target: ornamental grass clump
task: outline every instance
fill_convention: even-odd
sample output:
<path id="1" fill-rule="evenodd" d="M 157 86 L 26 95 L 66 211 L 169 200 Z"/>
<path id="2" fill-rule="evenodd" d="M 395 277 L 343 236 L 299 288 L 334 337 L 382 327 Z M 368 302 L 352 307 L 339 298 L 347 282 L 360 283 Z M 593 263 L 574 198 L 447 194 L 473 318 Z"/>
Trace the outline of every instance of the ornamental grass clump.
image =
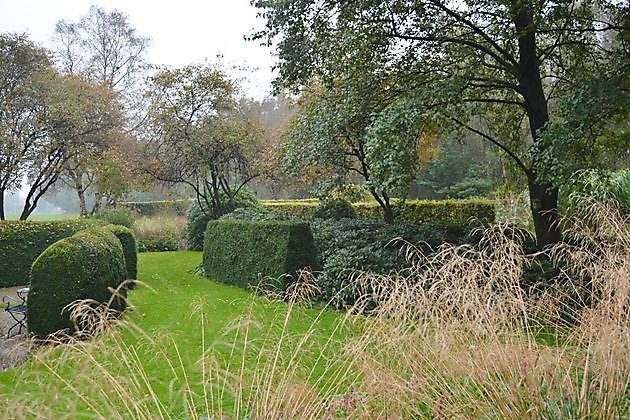
<path id="1" fill-rule="evenodd" d="M 525 266 L 541 256 L 522 252 L 523 236 L 503 227 L 486 230 L 478 247 L 443 245 L 428 257 L 409 243 L 402 246 L 411 267 L 389 275 L 354 273 L 355 287 L 366 291 L 353 307 L 324 330 L 321 321 L 333 314 L 326 308 L 311 313 L 309 327 L 296 327 L 296 321 L 305 319 L 304 300 L 319 293 L 311 274 L 304 272 L 286 295 L 272 299 L 252 295 L 241 314 L 226 324 L 220 337 L 208 341 L 207 333 L 219 307 L 200 298 L 192 298 L 186 322 L 195 324 L 198 334 L 191 339 L 202 355 L 191 364 L 182 355 L 186 342 L 176 340 L 165 331 L 158 334 L 133 330 L 133 340 L 125 339 L 119 328 L 102 331 L 102 340 L 72 343 L 53 358 L 41 353 L 35 355 L 71 394 L 51 393 L 50 377 L 42 375 L 40 394 L 21 394 L 0 408 L 0 415 L 27 417 L 31 415 L 54 416 L 56 403 L 72 415 L 89 413 L 93 417 L 296 418 L 623 418 L 629 415 L 630 329 L 630 229 L 628 223 L 610 209 L 593 207 L 581 220 L 572 221 L 567 243 L 549 250 L 547 256 L 559 267 L 552 284 L 525 291 L 519 284 Z M 153 377 L 148 367 L 157 364 L 167 367 L 165 376 Z M 272 317 L 260 322 L 260 308 Z M 363 307 L 368 301 L 372 307 L 366 317 Z"/>

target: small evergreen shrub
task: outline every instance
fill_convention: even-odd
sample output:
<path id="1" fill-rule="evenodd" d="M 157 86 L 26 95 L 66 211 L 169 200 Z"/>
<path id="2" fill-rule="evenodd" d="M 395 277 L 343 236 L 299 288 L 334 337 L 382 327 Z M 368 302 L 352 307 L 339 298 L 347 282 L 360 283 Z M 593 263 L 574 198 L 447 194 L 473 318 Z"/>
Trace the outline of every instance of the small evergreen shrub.
<path id="1" fill-rule="evenodd" d="M 209 210 L 203 211 L 198 202 L 194 201 L 191 205 L 188 212 L 188 220 L 186 228 L 186 237 L 189 250 L 203 251 L 204 241 L 204 235 L 208 221 L 215 219 Z M 243 187 L 236 196 L 230 201 L 226 201 L 229 212 L 242 208 L 261 208 L 261 204 L 252 191 Z"/>
<path id="2" fill-rule="evenodd" d="M 111 296 L 110 288 L 117 288 L 127 277 L 123 248 L 120 241 L 107 229 L 99 228 L 81 231 L 73 236 L 59 241 L 47 248 L 34 262 L 31 271 L 31 283 L 27 309 L 28 331 L 38 337 L 44 337 L 57 331 L 66 329 L 73 330 L 73 326 L 65 307 L 76 300 L 92 299 L 98 302 L 107 302 Z M 118 301 L 115 306 L 120 310 L 124 309 L 124 302 Z"/>
<path id="3" fill-rule="evenodd" d="M 76 219 L 74 220 L 48 221 L 0 221 L 0 287 L 8 287 L 27 284 L 29 280 L 29 273 L 33 262 L 48 246 L 61 239 L 68 237 L 85 228 L 99 224 L 96 220 Z"/>
<path id="4" fill-rule="evenodd" d="M 278 290 L 285 290 L 289 280 L 284 274 L 294 276 L 297 270 L 304 267 L 317 268 L 317 258 L 312 234 L 308 224 L 300 222 L 276 221 L 266 221 L 260 222 L 220 220 L 208 222 L 204 244 L 203 263 L 205 275 L 214 280 L 243 287 L 258 286 L 261 276 L 268 276 L 277 282 L 268 285 Z"/>
<path id="5" fill-rule="evenodd" d="M 121 243 L 123 250 L 126 268 L 127 270 L 127 279 L 137 279 L 137 253 L 138 251 L 136 238 L 134 232 L 130 229 L 126 227 L 118 225 L 108 225 L 104 227 L 114 234 Z"/>
<path id="6" fill-rule="evenodd" d="M 356 217 L 355 211 L 352 205 L 349 201 L 340 198 L 336 198 L 323 201 L 316 207 L 311 218 L 324 219 L 330 219 L 337 220 Z"/>

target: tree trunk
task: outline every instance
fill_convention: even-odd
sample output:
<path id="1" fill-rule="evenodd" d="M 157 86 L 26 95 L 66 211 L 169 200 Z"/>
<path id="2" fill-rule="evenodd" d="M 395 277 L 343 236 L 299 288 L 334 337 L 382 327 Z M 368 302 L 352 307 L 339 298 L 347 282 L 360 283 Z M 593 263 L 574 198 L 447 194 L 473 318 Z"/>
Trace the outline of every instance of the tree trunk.
<path id="1" fill-rule="evenodd" d="M 537 247 L 541 250 L 550 245 L 560 242 L 562 239 L 557 210 L 558 196 L 558 189 L 549 185 L 542 184 L 536 181 L 534 175 L 528 176 L 528 182 L 530 201 L 530 207 L 532 212 L 537 243 Z"/>
<path id="2" fill-rule="evenodd" d="M 514 16 L 514 22 L 518 35 L 519 58 L 518 67 L 518 88 L 525 101 L 525 105 L 532 138 L 534 143 L 539 142 L 541 132 L 549 121 L 548 105 L 543 88 L 539 65 L 539 58 L 536 44 L 535 33 L 536 27 L 528 0 L 513 0 L 512 4 Z M 558 199 L 558 189 L 547 183 L 542 183 L 537 180 L 537 156 L 532 156 L 532 165 L 527 173 L 532 215 L 534 223 L 538 248 L 542 250 L 546 246 L 559 242 L 562 237 L 558 223 L 557 205 Z"/>
<path id="3" fill-rule="evenodd" d="M 388 224 L 394 224 L 394 216 L 390 201 L 388 194 L 384 190 L 382 193 L 382 197 L 374 190 L 370 190 L 370 192 L 375 199 L 378 203 L 383 211 L 384 220 Z"/>
<path id="4" fill-rule="evenodd" d="M 78 175 L 74 170 L 71 174 L 72 178 L 73 178 L 75 191 L 76 191 L 78 196 L 80 209 L 80 216 L 87 216 L 88 214 L 85 197 L 85 189 L 82 180 L 82 175 Z"/>
<path id="5" fill-rule="evenodd" d="M 4 189 L 0 189 L 0 220 L 5 220 L 5 208 L 4 210 L 5 202 L 5 193 Z"/>
<path id="6" fill-rule="evenodd" d="M 77 193 L 79 200 L 80 212 L 80 216 L 87 216 L 88 214 L 87 208 L 86 205 L 85 194 L 83 190 L 84 189 L 77 189 Z"/>
<path id="7" fill-rule="evenodd" d="M 91 211 L 91 215 L 95 215 L 99 212 L 102 202 L 102 194 L 99 192 L 95 192 L 95 202 L 93 207 Z"/>

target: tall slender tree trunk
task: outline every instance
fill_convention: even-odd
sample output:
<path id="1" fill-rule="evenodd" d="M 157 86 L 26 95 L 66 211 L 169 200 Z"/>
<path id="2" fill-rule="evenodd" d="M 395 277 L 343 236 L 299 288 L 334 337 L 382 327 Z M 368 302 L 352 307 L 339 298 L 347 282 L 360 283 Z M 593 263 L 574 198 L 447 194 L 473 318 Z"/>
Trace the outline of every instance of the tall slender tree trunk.
<path id="1" fill-rule="evenodd" d="M 5 211 L 4 206 L 5 208 L 5 193 L 4 189 L 0 189 L 0 220 L 5 220 Z"/>
<path id="2" fill-rule="evenodd" d="M 103 198 L 101 193 L 97 191 L 96 193 L 95 191 L 95 202 L 93 207 L 91 211 L 92 216 L 93 215 L 97 214 L 100 210 L 100 209 L 102 202 L 102 198 Z"/>
<path id="3" fill-rule="evenodd" d="M 83 189 L 76 189 L 79 201 L 80 211 L 80 215 L 83 216 L 87 216 L 88 214 L 85 197 L 85 193 L 84 193 Z"/>
<path id="4" fill-rule="evenodd" d="M 536 45 L 535 32 L 536 28 L 529 2 L 525 0 L 512 0 L 515 27 L 517 31 L 519 52 L 518 74 L 519 90 L 524 99 L 531 133 L 534 143 L 539 142 L 541 132 L 549 121 L 549 116 L 547 102 L 543 89 L 539 66 L 539 59 Z M 536 234 L 538 248 L 542 249 L 547 246 L 559 242 L 562 238 L 558 220 L 557 206 L 558 202 L 558 189 L 545 182 L 541 182 L 537 177 L 537 156 L 533 156 L 532 165 L 527 174 L 532 216 Z"/>

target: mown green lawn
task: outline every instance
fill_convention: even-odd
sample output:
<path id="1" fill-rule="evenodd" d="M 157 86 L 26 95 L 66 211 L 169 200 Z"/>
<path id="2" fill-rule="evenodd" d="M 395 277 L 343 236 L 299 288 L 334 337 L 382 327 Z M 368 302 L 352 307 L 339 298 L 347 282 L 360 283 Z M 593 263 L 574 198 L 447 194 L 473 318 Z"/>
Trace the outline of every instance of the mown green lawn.
<path id="1" fill-rule="evenodd" d="M 28 220 L 33 221 L 45 221 L 62 220 L 66 220 L 78 218 L 78 214 L 63 214 L 55 213 L 57 214 L 47 213 L 43 213 L 41 214 L 33 214 L 29 216 Z M 6 214 L 6 220 L 19 220 L 19 214 Z"/>
<path id="2" fill-rule="evenodd" d="M 219 374 L 243 376 L 244 372 L 274 370 L 270 357 L 277 361 L 278 369 L 283 365 L 300 366 L 303 370 L 301 376 L 312 382 L 324 374 L 333 374 L 325 367 L 327 354 L 334 355 L 334 337 L 349 331 L 335 331 L 342 314 L 317 308 L 291 307 L 284 303 L 261 297 L 239 288 L 217 283 L 190 273 L 201 261 L 201 252 L 182 251 L 139 254 L 139 279 L 147 285 L 131 292 L 129 299 L 133 307 L 125 317 L 131 324 L 123 328 L 121 334 L 109 337 L 101 336 L 84 345 L 72 347 L 63 346 L 38 352 L 36 357 L 19 368 L 0 373 L 0 405 L 16 402 L 45 411 L 49 415 L 85 414 L 112 415 L 119 412 L 114 406 L 124 404 L 119 395 L 137 386 L 137 390 L 128 392 L 132 398 L 160 401 L 167 414 L 178 416 L 196 405 L 202 413 L 208 398 L 223 411 L 231 412 L 234 399 L 229 392 L 220 392 L 215 396 L 203 386 Z M 112 374 L 121 387 L 109 384 L 106 371 Z M 298 344 L 308 331 L 310 337 L 302 346 Z M 195 395 L 193 404 L 186 402 L 187 395 Z M 300 359 L 299 363 L 289 362 L 296 353 Z M 200 362 L 205 354 L 208 361 L 205 365 Z M 285 317 L 290 309 L 291 317 Z"/>

